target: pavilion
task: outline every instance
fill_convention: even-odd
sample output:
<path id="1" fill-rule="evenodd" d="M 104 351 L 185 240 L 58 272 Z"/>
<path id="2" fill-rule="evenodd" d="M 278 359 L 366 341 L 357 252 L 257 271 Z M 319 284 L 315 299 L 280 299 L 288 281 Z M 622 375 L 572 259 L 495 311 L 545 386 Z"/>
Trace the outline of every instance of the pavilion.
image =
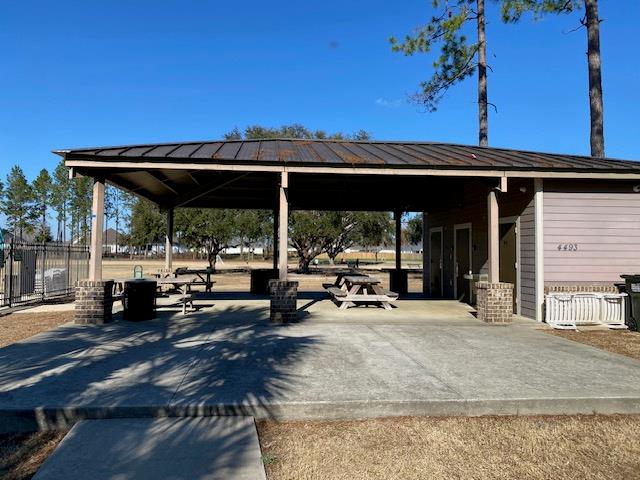
<path id="1" fill-rule="evenodd" d="M 494 307 L 542 321 L 545 288 L 611 285 L 618 274 L 640 268 L 640 249 L 635 248 L 640 234 L 640 162 L 429 142 L 413 142 L 271 139 L 267 140 L 237 140 L 136 145 L 56 150 L 74 175 L 93 177 L 92 230 L 89 288 L 102 288 L 101 250 L 105 181 L 151 201 L 167 212 L 166 267 L 172 267 L 173 209 L 180 207 L 274 209 L 274 245 L 278 245 L 276 263 L 282 283 L 287 280 L 288 219 L 290 210 L 337 210 L 394 211 L 397 231 L 401 212 L 424 212 L 424 292 L 432 296 L 467 299 L 472 295 L 467 277 L 484 274 L 487 282 L 478 283 L 478 308 L 481 319 Z M 503 289 L 514 292 L 501 301 Z M 396 255 L 396 268 L 400 270 L 400 255 Z"/>

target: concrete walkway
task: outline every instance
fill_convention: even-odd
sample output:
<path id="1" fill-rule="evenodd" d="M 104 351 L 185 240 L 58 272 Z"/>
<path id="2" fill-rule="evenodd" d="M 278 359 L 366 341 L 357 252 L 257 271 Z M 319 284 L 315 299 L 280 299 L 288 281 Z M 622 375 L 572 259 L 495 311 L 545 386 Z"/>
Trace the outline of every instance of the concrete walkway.
<path id="1" fill-rule="evenodd" d="M 81 480 L 134 479 L 138 480 L 177 479 L 192 480 L 266 480 L 256 429 L 252 417 L 236 417 L 196 418 L 131 419 L 85 420 L 76 424 L 34 476 L 34 480 Z"/>
<path id="2" fill-rule="evenodd" d="M 32 427 L 36 418 L 41 425 L 89 417 L 234 414 L 291 419 L 356 418 L 395 415 L 563 414 L 576 413 L 640 413 L 640 362 L 540 332 L 534 323 L 524 322 L 508 327 L 487 326 L 477 321 L 465 307 L 453 302 L 400 301 L 393 311 L 371 308 L 341 311 L 328 301 L 313 297 L 299 299 L 301 323 L 288 326 L 273 326 L 268 323 L 268 301 L 246 297 L 214 295 L 213 299 L 200 301 L 201 311 L 184 316 L 168 311 L 156 320 L 141 323 L 119 322 L 104 327 L 64 326 L 0 350 L 0 422 L 5 428 Z"/>

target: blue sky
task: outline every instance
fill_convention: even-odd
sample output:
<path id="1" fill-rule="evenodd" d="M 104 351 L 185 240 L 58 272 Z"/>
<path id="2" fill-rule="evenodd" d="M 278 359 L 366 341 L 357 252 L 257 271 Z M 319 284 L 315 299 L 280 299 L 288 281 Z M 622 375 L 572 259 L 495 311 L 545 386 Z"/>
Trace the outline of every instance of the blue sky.
<path id="1" fill-rule="evenodd" d="M 53 168 L 58 159 L 49 152 L 54 148 L 220 138 L 228 130 L 250 124 L 277 125 L 299 122 L 310 128 L 349 132 L 364 128 L 377 139 L 429 140 L 473 144 L 477 143 L 477 111 L 473 78 L 454 88 L 442 102 L 438 113 L 427 113 L 406 101 L 420 81 L 430 76 L 432 56 L 407 57 L 390 52 L 388 36 L 400 36 L 429 19 L 431 0 L 347 2 L 269 2 L 157 1 L 22 1 L 1 3 L 0 14 L 0 178 L 4 178 L 10 166 L 18 162 L 32 179 L 42 167 Z M 499 111 L 491 111 L 489 141 L 494 146 L 583 154 L 589 154 L 588 107 L 585 32 L 565 33 L 579 24 L 577 15 L 549 18 L 536 23 L 528 18 L 517 26 L 501 24 L 494 4 L 489 0 L 487 33 L 490 66 L 489 98 Z M 605 103 L 605 141 L 608 156 L 640 160 L 640 87 L 640 73 L 636 43 L 640 1 L 601 2 L 601 30 Z"/>

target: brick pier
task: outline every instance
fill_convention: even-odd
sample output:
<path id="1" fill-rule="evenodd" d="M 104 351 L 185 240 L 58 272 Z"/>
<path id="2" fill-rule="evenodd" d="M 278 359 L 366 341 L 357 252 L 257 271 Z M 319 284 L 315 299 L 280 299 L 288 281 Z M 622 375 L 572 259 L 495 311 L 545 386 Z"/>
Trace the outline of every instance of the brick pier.
<path id="1" fill-rule="evenodd" d="M 273 323 L 289 323 L 296 320 L 297 302 L 297 295 L 298 281 L 269 280 L 270 302 L 270 321 Z"/>
<path id="2" fill-rule="evenodd" d="M 113 280 L 102 280 L 98 281 L 83 280 L 76 282 L 75 301 L 75 318 L 74 322 L 77 324 L 93 324 L 97 325 L 112 322 L 112 310 L 113 300 L 112 296 L 113 286 Z"/>
<path id="3" fill-rule="evenodd" d="M 513 284 L 507 283 L 502 283 L 476 282 L 477 296 L 477 303 L 476 307 L 477 311 L 478 319 L 486 323 L 495 324 L 511 324 L 513 315 Z"/>

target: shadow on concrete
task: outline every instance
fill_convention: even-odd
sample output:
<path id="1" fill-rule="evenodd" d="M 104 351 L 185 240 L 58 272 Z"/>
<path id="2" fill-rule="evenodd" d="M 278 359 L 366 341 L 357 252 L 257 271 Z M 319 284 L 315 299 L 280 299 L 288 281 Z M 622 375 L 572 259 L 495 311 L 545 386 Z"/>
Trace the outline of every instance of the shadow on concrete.
<path id="1" fill-rule="evenodd" d="M 64 423 L 80 418 L 104 418 L 112 416 L 140 416 L 206 414 L 203 409 L 215 406 L 207 411 L 212 415 L 230 409 L 235 413 L 251 414 L 253 408 L 268 409 L 267 405 L 285 393 L 293 380 L 286 367 L 296 361 L 317 343 L 317 339 L 311 336 L 282 336 L 279 331 L 287 326 L 273 326 L 268 323 L 268 308 L 235 305 L 217 311 L 195 312 L 187 316 L 162 311 L 156 319 L 143 322 L 118 321 L 104 326 L 83 326 L 69 325 L 46 332 L 0 350 L 0 420 L 8 410 L 22 413 L 22 417 L 29 421 Z"/>
<path id="2" fill-rule="evenodd" d="M 174 478 L 225 478 L 243 480 L 265 479 L 256 431 L 252 418 L 220 417 L 216 418 L 164 419 L 114 419 L 107 421 L 84 422 L 75 426 L 38 472 L 37 478 L 47 479 L 96 478 L 143 479 Z"/>

